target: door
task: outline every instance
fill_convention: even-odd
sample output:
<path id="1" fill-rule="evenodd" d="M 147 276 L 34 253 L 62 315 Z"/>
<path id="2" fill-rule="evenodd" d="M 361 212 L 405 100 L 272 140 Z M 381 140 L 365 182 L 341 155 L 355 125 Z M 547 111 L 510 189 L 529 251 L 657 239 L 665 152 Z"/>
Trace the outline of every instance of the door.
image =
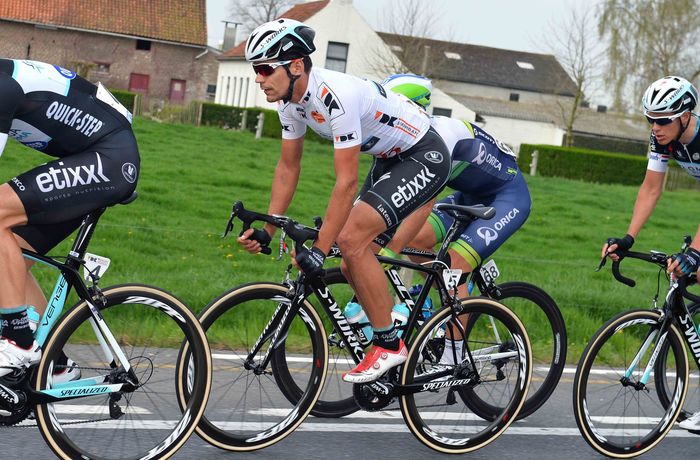
<path id="1" fill-rule="evenodd" d="M 171 79 L 170 86 L 170 102 L 175 103 L 182 103 L 185 97 L 186 81 L 184 80 Z"/>
<path id="2" fill-rule="evenodd" d="M 131 73 L 129 83 L 129 91 L 144 94 L 148 94 L 149 79 L 149 75 L 133 73 Z"/>

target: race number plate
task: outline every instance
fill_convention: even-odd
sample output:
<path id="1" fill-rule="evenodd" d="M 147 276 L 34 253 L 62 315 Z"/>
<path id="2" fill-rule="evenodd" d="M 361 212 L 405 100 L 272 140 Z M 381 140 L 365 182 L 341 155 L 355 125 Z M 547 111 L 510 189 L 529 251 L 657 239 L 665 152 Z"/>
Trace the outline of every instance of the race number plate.
<path id="1" fill-rule="evenodd" d="M 455 288 L 461 276 L 463 270 L 455 269 L 445 269 L 442 273 L 443 279 L 445 283 L 448 290 L 451 290 Z"/>
<path id="2" fill-rule="evenodd" d="M 86 281 L 91 281 L 90 273 L 98 277 L 102 277 L 107 270 L 111 262 L 109 258 L 89 253 L 85 253 L 85 264 L 83 270 L 83 276 Z"/>
<path id="3" fill-rule="evenodd" d="M 489 284 L 494 282 L 500 275 L 498 268 L 496 265 L 495 260 L 491 259 L 481 267 L 480 272 L 485 282 Z"/>

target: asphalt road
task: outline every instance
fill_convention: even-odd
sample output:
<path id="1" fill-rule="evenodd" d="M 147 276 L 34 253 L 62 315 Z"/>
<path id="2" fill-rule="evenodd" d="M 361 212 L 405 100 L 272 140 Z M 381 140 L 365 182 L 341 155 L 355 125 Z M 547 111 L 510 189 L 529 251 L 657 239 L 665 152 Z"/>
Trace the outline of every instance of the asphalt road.
<path id="1" fill-rule="evenodd" d="M 370 414 L 363 411 L 345 418 L 333 420 L 310 418 L 294 433 L 278 444 L 254 453 L 233 453 L 220 450 L 205 443 L 195 436 L 173 457 L 178 459 L 217 460 L 229 458 L 246 458 L 258 460 L 299 459 L 352 459 L 368 457 L 376 457 L 408 460 L 450 458 L 455 456 L 437 453 L 421 444 L 406 428 L 399 410 Z M 570 368 L 564 375 L 552 398 L 537 412 L 525 420 L 516 422 L 496 441 L 480 450 L 466 455 L 475 460 L 539 459 L 546 460 L 559 460 L 564 458 L 591 459 L 603 458 L 589 447 L 578 432 L 573 416 L 571 398 L 573 372 Z M 48 460 L 54 458 L 35 427 L 1 429 L 2 460 Z M 688 454 L 698 448 L 700 439 L 686 431 L 674 428 L 666 439 L 651 452 L 638 458 L 649 459 L 689 458 Z"/>

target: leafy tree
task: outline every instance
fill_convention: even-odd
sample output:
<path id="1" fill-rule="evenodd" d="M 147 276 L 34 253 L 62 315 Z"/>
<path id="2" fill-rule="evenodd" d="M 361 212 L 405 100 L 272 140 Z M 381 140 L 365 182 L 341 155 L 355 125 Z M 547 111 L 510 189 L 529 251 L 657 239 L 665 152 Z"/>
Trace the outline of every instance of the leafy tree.
<path id="1" fill-rule="evenodd" d="M 700 54 L 698 50 L 697 40 L 700 35 L 700 0 L 604 0 L 600 6 L 598 18 L 598 29 L 600 36 L 607 40 L 608 76 L 608 87 L 612 92 L 614 109 L 622 110 L 637 107 L 643 91 L 649 83 L 666 75 L 680 75 L 692 81 L 700 77 Z"/>

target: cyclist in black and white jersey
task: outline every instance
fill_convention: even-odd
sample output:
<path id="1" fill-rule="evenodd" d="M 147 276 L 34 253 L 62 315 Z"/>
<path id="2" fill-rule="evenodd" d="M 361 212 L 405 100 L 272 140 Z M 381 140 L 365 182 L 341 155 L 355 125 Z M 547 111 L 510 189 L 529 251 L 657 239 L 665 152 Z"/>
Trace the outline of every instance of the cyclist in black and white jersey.
<path id="1" fill-rule="evenodd" d="M 298 264 L 306 274 L 318 274 L 332 245 L 336 241 L 343 254 L 343 271 L 366 310 L 374 330 L 373 347 L 362 362 L 342 378 L 349 382 L 366 382 L 375 380 L 392 367 L 405 361 L 407 352 L 390 317 L 392 304 L 383 272 L 370 247 L 375 236 L 396 225 L 440 192 L 449 177 L 450 161 L 446 145 L 432 128 L 426 114 L 403 97 L 386 91 L 377 83 L 330 70 L 313 68 L 309 56 L 315 49 L 313 42 L 315 32 L 304 24 L 288 19 L 280 19 L 262 25 L 253 31 L 246 44 L 246 60 L 253 62 L 257 82 L 270 102 L 277 101 L 283 136 L 281 155 L 275 171 L 269 208 L 269 214 L 283 214 L 291 202 L 299 176 L 304 135 L 308 127 L 323 137 L 333 141 L 336 182 L 331 194 L 319 236 L 312 248 L 295 255 Z M 238 240 L 249 252 L 256 252 L 269 242 L 275 228 L 266 224 L 264 230 L 248 230 Z M 359 153 L 374 155 L 374 162 L 358 198 Z"/>
<path id="2" fill-rule="evenodd" d="M 20 252 L 22 247 L 44 254 L 74 231 L 86 214 L 93 210 L 122 201 L 131 195 L 135 189 L 140 165 L 138 149 L 131 127 L 131 115 L 101 84 L 95 85 L 66 69 L 37 61 L 0 59 L 0 155 L 10 138 L 55 158 L 0 185 L 0 320 L 0 376 L 37 361 L 41 355 L 28 324 L 27 309 L 30 304 L 42 313 L 47 301 Z M 53 381 L 78 378 L 80 372 L 63 356 L 57 366 L 64 370 Z"/>
<path id="3" fill-rule="evenodd" d="M 695 87 L 686 79 L 676 76 L 667 76 L 652 83 L 645 92 L 642 101 L 644 113 L 651 127 L 649 159 L 646 174 L 637 195 L 627 233 L 623 238 L 609 238 L 603 246 L 602 257 L 608 256 L 616 260 L 631 248 L 639 232 L 651 215 L 663 190 L 664 178 L 667 171 L 669 158 L 673 158 L 690 175 L 700 181 L 700 124 L 697 114 L 692 112 L 698 101 L 698 93 Z M 700 225 L 688 250 L 685 254 L 676 254 L 669 259 L 667 272 L 680 276 L 697 273 L 700 266 Z M 700 411 L 693 416 L 680 423 L 679 427 L 691 430 L 700 430 Z"/>

